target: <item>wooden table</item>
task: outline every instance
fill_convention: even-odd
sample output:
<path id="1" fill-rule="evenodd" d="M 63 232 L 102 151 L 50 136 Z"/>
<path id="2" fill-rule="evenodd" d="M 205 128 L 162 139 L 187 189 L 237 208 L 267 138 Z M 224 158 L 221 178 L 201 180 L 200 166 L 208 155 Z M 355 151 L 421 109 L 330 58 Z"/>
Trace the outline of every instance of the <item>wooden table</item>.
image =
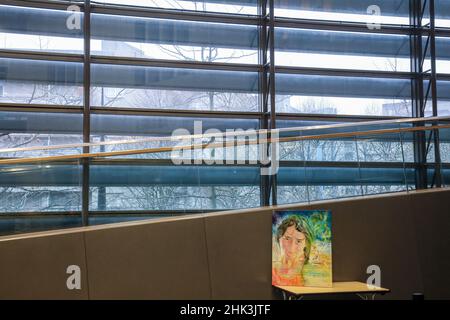
<path id="1" fill-rule="evenodd" d="M 391 291 L 389 289 L 368 285 L 366 283 L 353 281 L 355 282 L 334 282 L 332 287 L 328 288 L 312 287 L 279 286 L 273 286 L 282 291 L 284 300 L 301 300 L 304 296 L 311 295 L 345 294 L 355 294 L 359 297 L 364 300 L 374 300 L 376 295 L 379 294 L 383 295 Z"/>

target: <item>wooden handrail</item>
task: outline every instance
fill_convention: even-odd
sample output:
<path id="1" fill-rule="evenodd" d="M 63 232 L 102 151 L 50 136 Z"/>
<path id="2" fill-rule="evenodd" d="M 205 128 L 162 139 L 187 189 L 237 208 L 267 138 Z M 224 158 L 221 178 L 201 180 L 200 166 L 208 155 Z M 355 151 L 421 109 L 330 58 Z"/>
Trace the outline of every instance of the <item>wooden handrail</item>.
<path id="1" fill-rule="evenodd" d="M 101 142 L 91 143 L 84 143 L 66 144 L 50 146 L 20 147 L 21 148 L 8 148 L 0 149 L 0 153 L 10 153 L 30 151 L 57 150 L 62 149 L 79 148 L 94 147 L 112 145 L 117 145 L 141 143 L 168 141 L 207 138 L 217 137 L 217 133 L 212 133 L 210 134 L 184 135 L 174 136 L 153 137 L 127 140 L 121 140 Z M 306 131 L 323 130 L 352 127 L 357 126 L 368 126 L 377 125 L 398 124 L 423 122 L 450 121 L 449 115 L 444 117 L 410 118 L 390 120 L 370 121 L 334 124 L 328 125 L 320 125 L 300 127 L 296 127 L 282 128 L 270 130 L 266 129 L 255 130 L 255 134 L 267 134 L 293 132 L 300 132 L 305 133 Z M 248 135 L 248 132 L 243 131 L 239 132 L 226 132 L 221 135 L 223 137 L 229 137 L 244 136 Z"/>
<path id="2" fill-rule="evenodd" d="M 364 131 L 326 134 L 305 136 L 299 136 L 278 138 L 259 139 L 246 141 L 227 141 L 215 143 L 204 143 L 176 146 L 136 149 L 106 152 L 86 153 L 68 155 L 41 157 L 2 159 L 0 161 L 0 165 L 19 164 L 42 162 L 60 161 L 81 159 L 94 158 L 101 158 L 117 156 L 144 154 L 162 153 L 174 151 L 208 149 L 232 147 L 272 143 L 280 143 L 296 141 L 329 139 L 368 136 L 395 133 L 412 132 L 445 129 L 450 128 L 450 124 L 446 125 L 422 126 L 405 128 L 385 129 L 372 130 Z"/>

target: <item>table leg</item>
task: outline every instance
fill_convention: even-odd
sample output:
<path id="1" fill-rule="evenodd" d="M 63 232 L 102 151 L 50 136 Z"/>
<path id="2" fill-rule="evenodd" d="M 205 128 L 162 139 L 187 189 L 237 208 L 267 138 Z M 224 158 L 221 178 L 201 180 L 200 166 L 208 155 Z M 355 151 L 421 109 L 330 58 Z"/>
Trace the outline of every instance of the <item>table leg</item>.
<path id="1" fill-rule="evenodd" d="M 282 291 L 283 296 L 283 300 L 287 300 L 291 301 L 298 300 L 302 300 L 303 298 L 303 296 L 302 295 L 298 296 L 291 294 L 288 293 L 284 291 Z"/>
<path id="2" fill-rule="evenodd" d="M 361 299 L 364 300 L 375 300 L 376 294 L 372 294 L 368 293 L 364 294 L 360 293 L 355 294 Z"/>

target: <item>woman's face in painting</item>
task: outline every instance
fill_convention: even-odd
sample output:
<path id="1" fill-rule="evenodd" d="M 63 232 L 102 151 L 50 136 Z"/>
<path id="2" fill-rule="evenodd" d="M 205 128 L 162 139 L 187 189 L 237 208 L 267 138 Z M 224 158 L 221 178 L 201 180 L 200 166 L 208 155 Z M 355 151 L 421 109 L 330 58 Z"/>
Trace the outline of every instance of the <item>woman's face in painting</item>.
<path id="1" fill-rule="evenodd" d="M 304 258 L 304 250 L 306 243 L 306 239 L 305 235 L 297 230 L 294 226 L 289 226 L 284 234 L 280 239 L 281 246 L 283 251 L 287 258 L 291 259 L 295 259 L 295 260 Z"/>

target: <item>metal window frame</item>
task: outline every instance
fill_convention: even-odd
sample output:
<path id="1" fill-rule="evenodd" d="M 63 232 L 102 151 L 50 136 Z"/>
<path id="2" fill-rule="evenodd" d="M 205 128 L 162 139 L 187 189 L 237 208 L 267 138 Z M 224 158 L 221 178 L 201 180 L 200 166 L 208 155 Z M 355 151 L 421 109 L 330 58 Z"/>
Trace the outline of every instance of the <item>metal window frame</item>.
<path id="1" fill-rule="evenodd" d="M 411 79 L 413 108 L 412 112 L 415 117 L 423 117 L 425 104 L 427 100 L 423 81 L 429 81 L 433 114 L 438 117 L 437 80 L 450 80 L 450 74 L 439 74 L 436 69 L 436 37 L 450 37 L 450 29 L 435 27 L 435 0 L 410 0 L 410 26 L 383 25 L 381 29 L 371 30 L 363 23 L 284 18 L 274 16 L 274 0 L 258 0 L 258 15 L 248 15 L 194 11 L 93 3 L 89 0 L 71 1 L 27 0 L 0 0 L 0 5 L 29 7 L 45 9 L 66 10 L 69 4 L 78 4 L 84 13 L 84 49 L 82 54 L 68 54 L 0 49 L 0 58 L 7 58 L 72 62 L 83 63 L 84 74 L 83 85 L 83 106 L 35 105 L 0 103 L 0 111 L 41 112 L 78 113 L 83 115 L 83 142 L 90 142 L 90 122 L 92 114 L 199 117 L 240 118 L 259 119 L 261 129 L 274 129 L 278 120 L 302 120 L 343 122 L 388 119 L 396 118 L 382 116 L 276 113 L 276 93 L 275 74 L 311 74 L 328 76 L 332 75 L 358 77 Z M 260 112 L 201 111 L 189 110 L 124 108 L 92 106 L 90 101 L 91 75 L 91 64 L 137 65 L 144 66 L 241 71 L 250 71 L 259 73 L 260 83 L 258 94 L 260 99 Z M 92 56 L 90 48 L 91 14 L 105 14 L 140 17 L 248 25 L 256 25 L 259 30 L 258 64 L 210 63 L 195 61 L 180 61 L 100 56 Z M 275 31 L 277 27 L 350 32 L 409 35 L 411 39 L 411 72 L 372 71 L 291 67 L 275 67 Z M 415 163 L 406 165 L 416 167 L 416 188 L 428 188 L 426 171 L 434 167 L 435 173 L 434 185 L 438 187 L 442 185 L 441 167 L 449 167 L 441 161 L 439 146 L 439 134 L 435 131 L 433 138 L 436 163 L 426 162 L 427 136 L 418 134 L 415 141 Z M 261 205 L 277 204 L 277 179 L 261 176 L 260 187 Z M 89 174 L 90 160 L 85 160 L 82 164 L 83 172 L 82 195 L 82 219 L 84 224 L 88 225 L 89 209 Z M 422 42 L 423 37 L 429 38 L 431 68 L 431 72 L 424 72 L 422 64 L 426 55 L 423 51 Z M 430 24 L 424 27 L 421 22 L 424 12 L 424 2 L 429 4 Z"/>
<path id="2" fill-rule="evenodd" d="M 411 70 L 415 76 L 412 82 L 413 116 L 420 118 L 425 116 L 425 111 L 428 101 L 431 101 L 432 107 L 432 116 L 438 116 L 437 80 L 439 76 L 436 67 L 436 49 L 435 4 L 435 0 L 410 0 L 410 23 L 413 28 L 411 36 Z M 425 132 L 419 132 L 415 134 L 414 154 L 417 165 L 416 174 L 416 189 L 423 189 L 428 188 L 429 184 L 427 172 L 427 158 L 432 136 L 434 145 L 434 154 L 436 165 L 434 168 L 434 177 L 431 186 L 442 187 L 442 180 L 440 146 L 439 132 L 433 130 L 427 139 Z M 423 70 L 424 63 L 428 58 L 431 66 L 430 70 Z M 429 15 L 429 23 L 423 24 L 424 17 L 427 12 Z M 423 40 L 426 39 L 425 46 L 423 48 Z M 428 81 L 428 86 L 425 86 L 425 81 Z M 442 75 L 445 79 L 448 75 Z M 414 125 L 420 125 L 419 122 Z"/>

